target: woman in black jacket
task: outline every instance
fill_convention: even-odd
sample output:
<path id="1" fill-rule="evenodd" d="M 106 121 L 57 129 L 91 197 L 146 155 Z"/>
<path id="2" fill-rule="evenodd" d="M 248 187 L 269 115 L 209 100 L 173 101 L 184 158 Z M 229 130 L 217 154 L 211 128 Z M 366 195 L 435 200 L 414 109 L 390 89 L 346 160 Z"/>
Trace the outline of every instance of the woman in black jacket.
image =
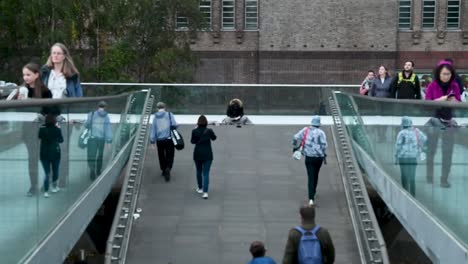
<path id="1" fill-rule="evenodd" d="M 55 193 L 59 191 L 57 183 L 58 179 L 58 175 L 61 153 L 59 143 L 64 142 L 61 130 L 56 125 L 57 121 L 55 116 L 51 114 L 47 114 L 46 119 L 45 125 L 40 128 L 38 137 L 41 141 L 40 146 L 40 159 L 43 166 L 45 172 L 44 189 L 44 197 L 49 198 L 49 177 L 51 166 L 52 168 L 52 185 L 53 183 L 52 192 Z"/>
<path id="2" fill-rule="evenodd" d="M 202 198 L 207 199 L 208 197 L 209 175 L 210 168 L 213 160 L 213 153 L 211 145 L 211 140 L 216 140 L 216 136 L 212 129 L 207 128 L 208 123 L 207 119 L 203 114 L 198 118 L 197 127 L 192 132 L 191 143 L 195 145 L 193 158 L 196 166 L 197 174 L 197 183 L 198 185 L 196 191 L 199 193 L 203 193 Z"/>

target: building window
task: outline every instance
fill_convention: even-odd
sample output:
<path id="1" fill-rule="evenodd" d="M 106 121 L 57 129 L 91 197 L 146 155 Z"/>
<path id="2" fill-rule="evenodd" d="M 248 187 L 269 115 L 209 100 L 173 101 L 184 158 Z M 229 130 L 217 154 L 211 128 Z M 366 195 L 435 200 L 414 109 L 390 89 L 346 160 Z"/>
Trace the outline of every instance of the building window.
<path id="1" fill-rule="evenodd" d="M 233 0 L 223 0 L 222 3 L 222 28 L 230 30 L 231 29 L 235 29 L 235 1 Z"/>
<path id="2" fill-rule="evenodd" d="M 412 1 L 408 0 L 403 1 L 401 0 L 399 2 L 399 29 L 411 29 L 411 19 L 412 5 Z"/>
<path id="3" fill-rule="evenodd" d="M 202 27 L 207 30 L 211 29 L 211 11 L 212 13 L 211 4 L 211 0 L 201 0 L 200 3 L 200 11 L 202 14 L 204 18 L 204 21 Z"/>
<path id="4" fill-rule="evenodd" d="M 181 30 L 189 29 L 188 28 L 188 19 L 187 17 L 179 16 L 177 13 L 176 18 L 176 29 Z"/>
<path id="5" fill-rule="evenodd" d="M 245 3 L 245 29 L 250 30 L 254 30 L 258 29 L 258 1 L 256 0 L 246 0 Z"/>
<path id="6" fill-rule="evenodd" d="M 422 28 L 425 29 L 431 29 L 435 28 L 436 8 L 436 1 L 434 0 L 423 0 L 423 5 L 422 24 Z"/>
<path id="7" fill-rule="evenodd" d="M 460 0 L 448 0 L 447 9 L 447 29 L 459 29 L 460 27 Z"/>

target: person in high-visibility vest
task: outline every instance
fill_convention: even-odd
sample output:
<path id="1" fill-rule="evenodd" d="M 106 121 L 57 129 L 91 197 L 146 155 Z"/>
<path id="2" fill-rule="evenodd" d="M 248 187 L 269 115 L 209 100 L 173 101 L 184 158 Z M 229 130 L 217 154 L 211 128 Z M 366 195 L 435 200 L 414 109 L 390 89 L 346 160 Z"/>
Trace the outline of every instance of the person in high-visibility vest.
<path id="1" fill-rule="evenodd" d="M 404 70 L 395 77 L 391 86 L 390 98 L 403 99 L 421 99 L 421 95 L 420 84 L 418 76 L 413 72 L 414 66 L 414 62 L 410 61 L 406 61 L 404 66 Z"/>

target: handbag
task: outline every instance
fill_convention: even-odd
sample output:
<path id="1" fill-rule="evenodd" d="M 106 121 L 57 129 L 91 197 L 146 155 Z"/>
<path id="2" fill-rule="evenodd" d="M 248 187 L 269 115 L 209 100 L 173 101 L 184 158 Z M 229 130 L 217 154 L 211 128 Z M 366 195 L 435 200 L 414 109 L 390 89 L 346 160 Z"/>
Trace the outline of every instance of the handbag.
<path id="1" fill-rule="evenodd" d="M 78 139 L 78 144 L 79 148 L 84 149 L 88 146 L 88 142 L 92 134 L 92 124 L 94 112 L 94 110 L 91 115 L 91 121 L 90 128 L 85 128 L 81 133 Z"/>
<path id="2" fill-rule="evenodd" d="M 170 127 L 170 135 L 173 142 L 174 146 L 176 150 L 183 150 L 185 145 L 183 137 L 176 128 L 172 125 L 172 121 L 171 117 L 172 113 L 169 113 Z"/>
<path id="3" fill-rule="evenodd" d="M 301 144 L 298 150 L 294 151 L 293 155 L 292 155 L 295 160 L 301 160 L 301 158 L 303 154 L 303 150 L 308 133 L 309 133 L 310 127 L 307 127 L 307 128 L 304 134 L 303 138 L 301 142 Z"/>

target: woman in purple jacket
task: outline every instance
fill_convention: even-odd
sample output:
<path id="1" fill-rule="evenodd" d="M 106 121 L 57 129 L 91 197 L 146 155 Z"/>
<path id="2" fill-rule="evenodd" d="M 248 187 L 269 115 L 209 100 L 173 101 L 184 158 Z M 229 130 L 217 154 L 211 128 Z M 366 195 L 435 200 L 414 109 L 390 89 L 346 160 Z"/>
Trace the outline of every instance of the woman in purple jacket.
<path id="1" fill-rule="evenodd" d="M 453 116 L 451 108 L 447 107 L 442 107 L 436 111 L 436 115 L 429 120 L 426 125 L 428 128 L 427 165 L 427 179 L 428 183 L 433 183 L 434 167 L 434 156 L 436 154 L 439 136 L 442 142 L 441 148 L 442 150 L 442 161 L 440 186 L 448 189 L 451 185 L 448 180 L 452 163 L 455 131 L 458 124 L 452 119 Z M 455 71 L 451 63 L 447 61 L 440 61 L 435 71 L 434 75 L 435 79 L 429 85 L 426 92 L 425 100 L 442 101 L 449 101 L 460 102 L 460 88 L 455 80 Z"/>

